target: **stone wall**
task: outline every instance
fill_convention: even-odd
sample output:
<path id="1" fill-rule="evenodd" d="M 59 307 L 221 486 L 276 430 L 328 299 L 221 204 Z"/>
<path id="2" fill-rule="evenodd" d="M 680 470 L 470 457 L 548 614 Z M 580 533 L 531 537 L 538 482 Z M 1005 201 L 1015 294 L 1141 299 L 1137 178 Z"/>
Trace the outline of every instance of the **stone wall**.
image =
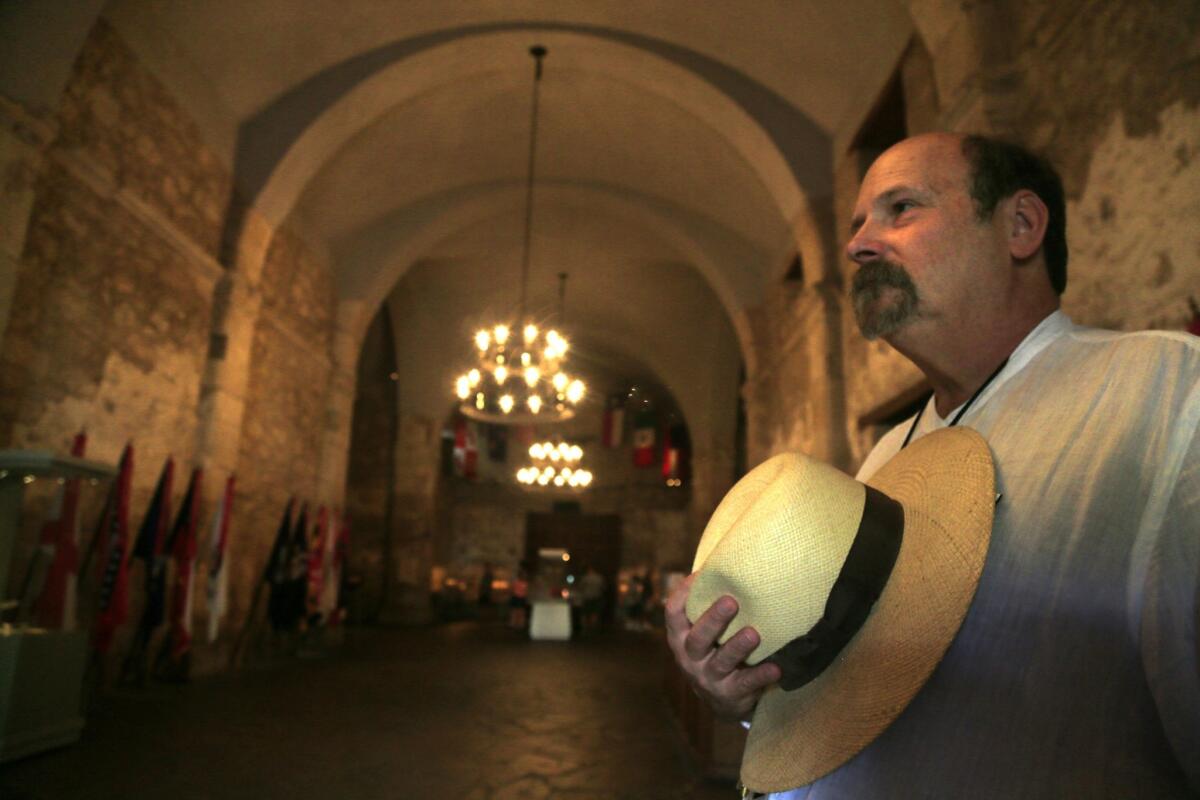
<path id="1" fill-rule="evenodd" d="M 175 505 L 177 509 L 193 462 L 205 459 L 197 446 L 202 388 L 209 364 L 217 291 L 227 273 L 217 259 L 232 186 L 227 167 L 208 149 L 193 122 L 102 19 L 84 44 L 54 119 L 38 119 L 6 99 L 3 107 L 6 196 L 21 201 L 4 207 L 5 264 L 16 267 L 0 358 L 0 446 L 66 451 L 74 432 L 87 428 L 90 457 L 114 463 L 126 441 L 133 440 L 136 459 L 130 521 L 137 531 L 163 460 L 170 454 L 176 460 Z M 213 669 L 242 621 L 288 494 L 313 499 L 327 413 L 334 293 L 327 261 L 290 228 L 276 234 L 261 272 L 251 286 L 256 304 L 253 342 L 230 342 L 251 351 L 244 417 L 234 442 L 239 482 L 231 531 L 231 608 L 218 649 L 198 646 L 194 668 Z M 131 615 L 113 651 L 122 655 L 142 602 L 139 567 L 131 591 Z M 202 519 L 206 521 L 225 474 L 210 470 Z M 203 589 L 197 596 L 195 625 L 204 625 Z M 198 585 L 202 587 L 206 567 L 202 558 Z"/>
<path id="2" fill-rule="evenodd" d="M 1188 317 L 1187 294 L 1200 295 L 1200 262 L 1194 257 L 1200 244 L 1200 229 L 1193 223 L 1200 211 L 1200 165 L 1195 158 L 1200 144 L 1200 67 L 1195 55 L 1200 36 L 1200 8 L 1187 0 L 1139 3 L 1052 2 L 1041 0 L 1008 3 L 999 24 L 980 33 L 985 48 L 993 37 L 1012 37 L 1006 65 L 991 68 L 1004 79 L 989 82 L 987 117 L 992 131 L 1022 140 L 1048 156 L 1061 171 L 1067 192 L 1071 265 L 1064 307 L 1079 322 L 1126 330 L 1153 327 L 1180 328 Z"/>
<path id="3" fill-rule="evenodd" d="M 229 178 L 202 143 L 192 125 L 103 22 L 85 44 L 66 90 L 36 190 L 2 355 L 0 439 L 6 446 L 64 448 L 74 431 L 86 425 L 92 433 L 94 455 L 114 461 L 126 439 L 136 434 L 150 464 L 168 451 L 185 460 L 191 453 L 190 429 L 208 335 L 212 288 L 221 271 L 211 256 L 215 253 L 221 204 L 229 189 Z M 135 484 L 143 488 L 154 479 L 139 474 Z"/>
<path id="4" fill-rule="evenodd" d="M 434 561 L 435 535 L 438 516 L 438 482 L 441 426 L 428 419 L 415 414 L 400 414 L 398 418 L 392 490 L 395 507 L 392 526 L 391 550 L 382 554 L 383 582 L 382 618 L 389 621 L 419 622 L 429 619 L 429 580 Z"/>
<path id="5" fill-rule="evenodd" d="M 450 577 L 474 576 L 484 562 L 491 562 L 499 574 L 511 575 L 525 555 L 526 516 L 530 513 L 551 513 L 555 502 L 578 502 L 582 514 L 615 514 L 621 517 L 621 545 L 620 562 L 622 569 L 640 569 L 652 564 L 663 569 L 689 571 L 697 538 L 690 529 L 687 492 L 666 487 L 633 484 L 575 493 L 546 490 L 524 490 L 511 483 L 477 484 L 455 478 L 448 479 L 450 500 L 443 530 L 437 532 L 446 542 L 444 554 L 436 566 Z"/>
<path id="6" fill-rule="evenodd" d="M 386 307 L 374 316 L 365 334 L 357 369 L 346 496 L 346 507 L 352 518 L 351 565 L 363 580 L 359 593 L 359 612 L 369 616 L 377 610 L 384 592 L 385 561 L 391 554 L 392 495 L 397 421 L 396 383 L 390 378 L 397 368 Z"/>
<path id="7" fill-rule="evenodd" d="M 317 492 L 320 447 L 331 367 L 330 348 L 334 310 L 334 294 L 328 265 L 291 227 L 283 227 L 274 236 L 264 261 L 261 285 L 262 302 L 254 335 L 242 426 L 238 481 L 237 542 L 231 562 L 238 570 L 230 600 L 235 617 L 245 613 L 247 594 L 265 565 L 279 518 L 290 496 L 310 506 L 309 520 L 314 520 L 318 505 L 325 500 Z"/>
<path id="8" fill-rule="evenodd" d="M 126 441 L 135 444 L 135 464 L 130 520 L 136 534 L 163 461 L 170 454 L 176 461 L 176 507 L 181 499 L 194 456 L 196 407 L 209 338 L 213 289 L 222 272 L 215 259 L 220 214 L 230 187 L 228 175 L 200 140 L 194 126 L 103 22 L 95 27 L 79 55 L 56 117 L 47 123 L 46 143 L 33 178 L 33 199 L 26 218 L 7 206 L 5 226 L 25 229 L 0 358 L 0 446 L 66 452 L 75 431 L 88 430 L 88 457 L 115 463 Z M 120 657 L 141 609 L 141 568 L 133 569 L 130 623 L 120 632 L 113 658 Z M 86 575 L 81 600 L 85 612 L 93 606 L 94 580 Z"/>

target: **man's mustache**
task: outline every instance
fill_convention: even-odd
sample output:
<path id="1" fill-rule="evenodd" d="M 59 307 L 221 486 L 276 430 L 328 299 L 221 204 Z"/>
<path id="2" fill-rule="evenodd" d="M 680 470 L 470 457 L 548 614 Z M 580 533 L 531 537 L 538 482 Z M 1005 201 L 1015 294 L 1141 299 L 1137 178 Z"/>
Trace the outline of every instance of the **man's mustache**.
<path id="1" fill-rule="evenodd" d="M 853 298 L 866 294 L 873 298 L 878 296 L 880 288 L 895 288 L 916 295 L 916 288 L 911 277 L 904 267 L 891 261 L 882 259 L 862 264 L 852 279 L 851 293 Z"/>
<path id="2" fill-rule="evenodd" d="M 897 263 L 881 259 L 863 264 L 853 276 L 850 295 L 859 327 L 864 336 L 869 340 L 891 335 L 913 319 L 918 314 L 919 298 L 915 284 L 906 269 Z M 891 289 L 894 297 L 888 304 L 879 304 L 880 300 Z"/>

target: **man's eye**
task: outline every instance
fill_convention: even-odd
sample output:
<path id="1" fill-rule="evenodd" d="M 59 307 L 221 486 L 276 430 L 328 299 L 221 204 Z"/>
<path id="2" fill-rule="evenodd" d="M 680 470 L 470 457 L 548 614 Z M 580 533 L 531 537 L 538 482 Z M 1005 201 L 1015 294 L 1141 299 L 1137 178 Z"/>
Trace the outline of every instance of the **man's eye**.
<path id="1" fill-rule="evenodd" d="M 892 210 L 895 215 L 898 215 L 916 206 L 915 203 L 909 200 L 897 200 L 892 205 Z"/>

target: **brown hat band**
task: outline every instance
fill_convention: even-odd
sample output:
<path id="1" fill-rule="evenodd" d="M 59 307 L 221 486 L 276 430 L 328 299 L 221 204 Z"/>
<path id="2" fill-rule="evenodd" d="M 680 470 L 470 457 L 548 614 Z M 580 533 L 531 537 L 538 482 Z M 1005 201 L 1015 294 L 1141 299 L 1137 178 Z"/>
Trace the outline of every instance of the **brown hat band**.
<path id="1" fill-rule="evenodd" d="M 823 615 L 808 632 L 785 645 L 765 660 L 778 664 L 783 672 L 779 684 L 783 690 L 794 690 L 808 683 L 826 669 L 862 626 L 887 582 L 899 552 L 903 536 L 904 512 L 902 505 L 868 485 L 861 520 L 849 552 L 828 597 Z"/>

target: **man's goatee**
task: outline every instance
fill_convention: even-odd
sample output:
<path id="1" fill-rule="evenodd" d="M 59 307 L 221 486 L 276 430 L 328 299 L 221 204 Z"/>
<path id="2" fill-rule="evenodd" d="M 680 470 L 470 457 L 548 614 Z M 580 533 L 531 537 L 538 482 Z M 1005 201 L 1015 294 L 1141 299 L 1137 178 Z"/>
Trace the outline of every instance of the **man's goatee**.
<path id="1" fill-rule="evenodd" d="M 893 334 L 916 316 L 919 303 L 917 290 L 909 274 L 901 265 L 885 260 L 864 263 L 853 276 L 850 296 L 853 302 L 857 323 L 865 338 L 872 340 Z"/>

